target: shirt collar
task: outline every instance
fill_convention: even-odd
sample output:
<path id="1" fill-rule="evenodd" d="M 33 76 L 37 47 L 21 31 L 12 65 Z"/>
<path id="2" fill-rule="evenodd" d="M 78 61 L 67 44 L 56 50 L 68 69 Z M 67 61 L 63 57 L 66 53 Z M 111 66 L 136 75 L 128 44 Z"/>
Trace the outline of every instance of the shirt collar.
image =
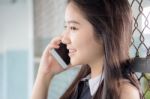
<path id="1" fill-rule="evenodd" d="M 91 95 L 93 96 L 96 92 L 98 88 L 100 83 L 102 82 L 103 76 L 101 78 L 101 74 L 100 74 L 97 76 L 93 78 L 91 78 L 91 74 L 90 74 L 85 77 L 81 79 L 81 81 L 85 81 L 86 79 L 90 80 L 88 81 Z"/>

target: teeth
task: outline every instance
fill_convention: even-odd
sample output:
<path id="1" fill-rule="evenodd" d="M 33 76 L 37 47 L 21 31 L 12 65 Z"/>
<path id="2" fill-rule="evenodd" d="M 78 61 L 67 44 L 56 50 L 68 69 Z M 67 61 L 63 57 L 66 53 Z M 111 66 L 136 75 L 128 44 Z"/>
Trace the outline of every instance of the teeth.
<path id="1" fill-rule="evenodd" d="M 70 53 L 77 51 L 75 50 L 69 50 Z"/>

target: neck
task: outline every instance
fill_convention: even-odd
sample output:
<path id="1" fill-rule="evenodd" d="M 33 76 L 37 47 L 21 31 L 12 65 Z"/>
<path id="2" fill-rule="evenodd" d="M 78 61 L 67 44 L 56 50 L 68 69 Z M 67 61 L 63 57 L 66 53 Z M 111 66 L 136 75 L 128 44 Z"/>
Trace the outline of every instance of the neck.
<path id="1" fill-rule="evenodd" d="M 99 58 L 101 59 L 97 60 L 94 62 L 90 64 L 91 72 L 91 78 L 94 78 L 99 75 L 102 74 L 103 62 L 103 58 Z"/>

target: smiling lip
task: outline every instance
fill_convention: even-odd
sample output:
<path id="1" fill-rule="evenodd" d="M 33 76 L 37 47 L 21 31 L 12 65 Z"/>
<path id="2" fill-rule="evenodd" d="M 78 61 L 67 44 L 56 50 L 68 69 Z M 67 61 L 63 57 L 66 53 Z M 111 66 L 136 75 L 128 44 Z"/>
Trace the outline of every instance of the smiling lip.
<path id="1" fill-rule="evenodd" d="M 69 49 L 69 56 L 71 56 L 77 51 L 75 49 Z"/>

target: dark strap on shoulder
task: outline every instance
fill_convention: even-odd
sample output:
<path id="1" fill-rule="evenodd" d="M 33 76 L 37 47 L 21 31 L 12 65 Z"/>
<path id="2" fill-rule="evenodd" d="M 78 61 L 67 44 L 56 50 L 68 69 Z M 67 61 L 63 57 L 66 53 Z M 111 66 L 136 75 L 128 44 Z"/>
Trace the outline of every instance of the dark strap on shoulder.
<path id="1" fill-rule="evenodd" d="M 89 83 L 88 85 L 88 80 L 84 81 L 80 81 L 78 85 L 77 89 L 71 99 L 92 99 L 92 97 L 90 92 Z"/>

